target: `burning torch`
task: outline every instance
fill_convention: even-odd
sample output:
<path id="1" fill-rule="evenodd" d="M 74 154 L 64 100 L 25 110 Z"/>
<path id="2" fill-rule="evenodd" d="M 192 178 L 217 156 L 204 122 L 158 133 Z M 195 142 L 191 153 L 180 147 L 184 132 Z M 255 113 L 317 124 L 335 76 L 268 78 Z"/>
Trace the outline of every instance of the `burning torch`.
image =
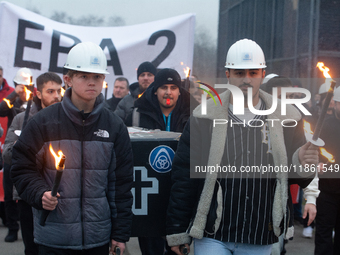
<path id="1" fill-rule="evenodd" d="M 108 86 L 107 82 L 103 81 L 103 87 L 105 90 L 105 100 L 107 100 L 107 96 Z"/>
<path id="2" fill-rule="evenodd" d="M 26 107 L 24 119 L 22 129 L 26 126 L 28 119 L 31 106 L 33 98 L 33 92 L 34 86 L 33 81 L 33 77 L 29 75 L 26 75 L 27 79 L 29 79 L 29 85 L 25 86 L 24 87 L 25 93 L 26 95 L 27 107 Z M 23 76 L 25 76 L 24 74 Z"/>
<path id="3" fill-rule="evenodd" d="M 61 92 L 60 93 L 62 97 L 64 97 L 65 91 L 65 89 L 63 88 L 61 88 Z"/>
<path id="4" fill-rule="evenodd" d="M 323 65 L 325 64 L 321 62 L 318 62 L 317 67 L 322 71 L 325 78 L 326 78 L 326 82 L 330 82 L 330 87 L 327 92 L 325 100 L 322 106 L 321 112 L 318 119 L 311 142 L 313 143 L 313 141 L 316 142 L 319 138 L 322 128 L 326 114 L 328 107 L 333 96 L 333 94 L 336 83 L 334 80 L 329 81 L 329 79 L 332 79 L 329 73 L 327 73 L 331 70 L 327 67 Z"/>
<path id="5" fill-rule="evenodd" d="M 65 161 L 66 157 L 62 152 L 61 150 L 58 151 L 58 155 L 55 153 L 50 143 L 49 149 L 52 155 L 54 156 L 55 160 L 55 166 L 57 171 L 56 174 L 54 181 L 53 187 L 51 192 L 51 196 L 56 197 L 60 183 L 64 168 L 65 168 Z M 47 218 L 50 212 L 49 210 L 44 210 L 40 219 L 40 225 L 44 226 Z"/>
<path id="6" fill-rule="evenodd" d="M 189 81 L 190 75 L 190 73 L 191 71 L 189 67 L 185 67 L 187 68 L 183 69 L 186 76 L 185 89 L 187 91 L 189 91 L 190 83 L 190 79 Z"/>

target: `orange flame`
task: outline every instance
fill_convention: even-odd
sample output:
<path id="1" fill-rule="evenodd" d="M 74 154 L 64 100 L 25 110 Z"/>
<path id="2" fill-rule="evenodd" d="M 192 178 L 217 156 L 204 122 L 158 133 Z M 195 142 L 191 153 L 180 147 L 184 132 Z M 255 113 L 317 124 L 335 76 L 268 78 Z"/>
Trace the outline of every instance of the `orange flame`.
<path id="1" fill-rule="evenodd" d="M 24 86 L 24 90 L 26 94 L 26 100 L 27 102 L 30 98 L 30 96 L 32 92 L 25 87 L 27 86 Z"/>
<path id="2" fill-rule="evenodd" d="M 316 67 L 318 67 L 320 71 L 322 71 L 325 78 L 331 78 L 330 74 L 328 72 L 331 70 L 327 67 L 323 65 L 325 64 L 322 62 L 318 62 Z"/>
<path id="3" fill-rule="evenodd" d="M 60 93 L 62 97 L 64 97 L 65 91 L 65 89 L 61 88 L 61 92 Z"/>
<path id="4" fill-rule="evenodd" d="M 2 100 L 4 100 L 9 108 L 12 108 L 14 106 L 9 102 L 11 101 L 5 98 Z"/>
<path id="5" fill-rule="evenodd" d="M 188 67 L 184 68 L 183 69 L 184 72 L 187 78 L 188 77 L 190 76 L 190 68 Z"/>
<path id="6" fill-rule="evenodd" d="M 140 94 L 138 96 L 139 99 L 143 94 L 144 92 Z"/>
<path id="7" fill-rule="evenodd" d="M 327 151 L 326 149 L 322 148 L 320 148 L 320 151 L 321 155 L 322 155 L 327 158 L 330 163 L 334 163 L 335 161 L 335 160 L 332 154 Z"/>
<path id="8" fill-rule="evenodd" d="M 305 132 L 309 134 L 313 134 L 313 130 L 312 132 L 310 123 L 304 120 L 303 123 L 304 121 L 304 126 L 303 127 Z"/>
<path id="9" fill-rule="evenodd" d="M 103 87 L 104 89 L 108 87 L 107 82 L 104 81 L 103 83 Z"/>
<path id="10" fill-rule="evenodd" d="M 184 65 L 183 61 L 182 63 L 181 61 L 181 65 Z"/>
<path id="11" fill-rule="evenodd" d="M 329 87 L 328 91 L 329 90 L 331 90 L 331 82 L 333 81 L 329 73 L 330 69 L 328 67 L 324 66 L 324 63 L 322 62 L 318 62 L 316 67 L 318 67 L 320 71 L 322 71 L 325 78 L 325 83 L 327 83 L 327 87 Z"/>
<path id="12" fill-rule="evenodd" d="M 59 166 L 59 164 L 60 162 L 63 155 L 64 155 L 60 149 L 58 152 L 59 157 L 58 155 L 57 157 L 57 155 L 53 149 L 51 143 L 49 146 L 49 149 L 51 153 L 55 159 L 55 165 L 57 170 Z"/>

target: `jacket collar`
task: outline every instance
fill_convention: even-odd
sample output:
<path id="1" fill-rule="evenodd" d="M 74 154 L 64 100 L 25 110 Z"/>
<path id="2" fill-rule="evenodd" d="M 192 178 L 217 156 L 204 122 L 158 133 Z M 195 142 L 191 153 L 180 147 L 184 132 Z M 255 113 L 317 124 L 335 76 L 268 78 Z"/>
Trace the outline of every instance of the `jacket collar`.
<path id="1" fill-rule="evenodd" d="M 79 125 L 83 125 L 83 112 L 78 109 L 72 102 L 71 100 L 72 88 L 68 88 L 65 93 L 64 97 L 61 103 L 62 106 L 66 114 L 70 119 L 70 120 Z M 85 126 L 93 124 L 97 120 L 102 109 L 104 105 L 104 97 L 101 93 L 96 99 L 93 110 L 92 111 L 85 121 Z"/>

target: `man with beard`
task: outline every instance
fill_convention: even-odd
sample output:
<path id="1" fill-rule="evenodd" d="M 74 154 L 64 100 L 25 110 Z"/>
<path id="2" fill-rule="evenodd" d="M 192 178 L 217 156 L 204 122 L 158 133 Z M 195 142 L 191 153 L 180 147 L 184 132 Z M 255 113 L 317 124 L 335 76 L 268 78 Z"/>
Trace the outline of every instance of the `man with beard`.
<path id="1" fill-rule="evenodd" d="M 127 126 L 136 126 L 151 129 L 159 129 L 165 131 L 182 132 L 187 121 L 190 115 L 190 94 L 181 87 L 181 78 L 176 70 L 166 68 L 158 72 L 155 77 L 155 80 L 138 100 L 135 101 L 134 106 L 135 107 L 133 111 L 128 117 L 126 123 Z"/>
<path id="2" fill-rule="evenodd" d="M 156 76 L 157 71 L 156 67 L 150 62 L 142 62 L 144 63 L 140 64 L 137 70 L 137 76 L 138 82 L 134 83 L 130 85 L 130 94 L 124 97 L 119 103 L 116 108 L 115 113 L 124 121 L 125 121 L 127 116 L 132 112 L 134 105 L 135 100 L 139 98 L 154 80 L 155 74 Z"/>
<path id="3" fill-rule="evenodd" d="M 37 87 L 37 95 L 33 99 L 34 102 L 30 110 L 29 117 L 30 118 L 44 108 L 61 101 L 61 88 L 62 80 L 56 73 L 48 72 L 39 76 L 36 81 Z M 33 218 L 32 209 L 30 205 L 20 198 L 15 190 L 13 194 L 13 201 L 18 200 L 19 216 L 21 228 L 22 236 L 25 247 L 25 255 L 31 255 L 38 254 L 38 248 L 34 242 L 33 231 Z M 6 138 L 3 151 L 3 157 L 6 164 L 11 165 L 12 153 L 12 149 L 20 134 L 24 120 L 25 112 L 23 112 L 15 116 L 9 129 Z"/>
<path id="4" fill-rule="evenodd" d="M 229 81 L 229 89 L 220 94 L 221 104 L 216 104 L 212 99 L 197 107 L 185 127 L 180 139 L 173 162 L 171 176 L 173 182 L 167 214 L 167 241 L 177 255 L 182 255 L 181 247 L 185 245 L 188 251 L 190 242 L 194 240 L 195 255 L 208 254 L 270 254 L 272 246 L 283 232 L 288 239 L 292 234 L 287 225 L 288 178 L 308 175 L 303 170 L 303 166 L 318 163 L 318 149 L 309 143 L 305 143 L 300 121 L 302 116 L 295 107 L 288 105 L 286 115 L 282 115 L 280 107 L 267 116 L 263 114 L 253 113 L 254 109 L 261 110 L 269 109 L 273 102 L 272 96 L 259 89 L 265 74 L 266 63 L 262 49 L 256 42 L 246 39 L 235 42 L 229 49 L 226 60 L 226 75 Z M 291 173 L 279 169 L 282 167 L 288 167 L 292 165 L 301 168 L 301 172 Z M 244 104 L 244 115 L 234 113 L 239 101 Z M 228 120 L 228 124 L 216 124 L 215 120 Z M 279 122 L 289 119 L 284 128 Z M 313 179 L 305 178 L 305 187 Z M 280 120 L 273 124 L 268 121 L 273 119 Z M 205 105 L 207 114 L 201 112 Z M 263 166 L 269 167 L 264 172 Z M 251 171 L 243 171 L 247 169 L 256 169 Z M 268 169 L 278 169 L 278 172 Z M 217 171 L 218 167 L 224 171 Z"/>

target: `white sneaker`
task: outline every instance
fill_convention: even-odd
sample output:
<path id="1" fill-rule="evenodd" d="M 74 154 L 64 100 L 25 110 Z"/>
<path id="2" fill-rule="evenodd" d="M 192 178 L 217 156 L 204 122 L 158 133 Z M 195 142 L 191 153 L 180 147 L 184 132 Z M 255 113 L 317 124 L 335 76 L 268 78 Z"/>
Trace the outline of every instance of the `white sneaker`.
<path id="1" fill-rule="evenodd" d="M 307 227 L 303 229 L 303 234 L 302 232 L 303 237 L 310 238 L 312 238 L 313 234 L 313 229 L 310 225 L 309 227 Z"/>

